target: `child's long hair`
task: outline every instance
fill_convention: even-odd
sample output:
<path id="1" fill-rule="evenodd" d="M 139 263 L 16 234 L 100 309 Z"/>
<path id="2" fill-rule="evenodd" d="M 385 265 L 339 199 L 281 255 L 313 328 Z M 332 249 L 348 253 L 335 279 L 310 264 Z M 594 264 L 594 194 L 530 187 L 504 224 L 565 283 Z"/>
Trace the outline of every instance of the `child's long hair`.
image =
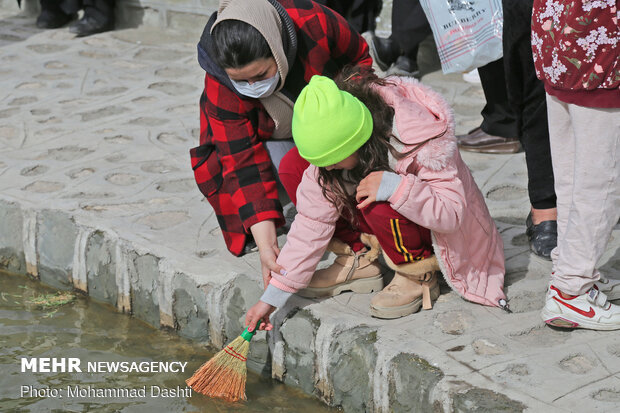
<path id="1" fill-rule="evenodd" d="M 388 156 L 388 150 L 395 159 L 399 160 L 409 155 L 430 140 L 443 135 L 443 133 L 431 138 L 403 153 L 395 149 L 390 143 L 391 138 L 404 145 L 392 132 L 394 113 L 394 109 L 373 89 L 373 85 L 384 86 L 390 84 L 389 80 L 377 77 L 373 71 L 365 68 L 346 66 L 334 80 L 338 87 L 359 99 L 370 111 L 373 121 L 373 129 L 370 137 L 366 143 L 359 148 L 357 152 L 359 160 L 358 164 L 350 171 L 334 169 L 330 171 L 323 167 L 319 168 L 319 177 L 318 181 L 322 188 L 323 195 L 337 208 L 342 211 L 345 217 L 353 224 L 357 224 L 357 212 L 355 194 L 349 194 L 346 189 L 346 185 L 356 187 L 362 179 L 372 172 L 377 171 L 393 171 L 389 165 Z"/>
<path id="2" fill-rule="evenodd" d="M 347 185 L 356 187 L 362 179 L 372 172 L 377 171 L 391 171 L 388 160 L 388 150 L 395 158 L 399 159 L 405 156 L 396 150 L 388 141 L 393 137 L 392 128 L 394 110 L 371 86 L 376 85 L 385 85 L 389 82 L 376 76 L 371 70 L 348 66 L 344 68 L 334 80 L 338 87 L 359 99 L 370 111 L 373 121 L 373 129 L 370 137 L 367 142 L 358 149 L 359 163 L 351 170 L 328 170 L 323 167 L 319 168 L 319 177 L 318 181 L 322 188 L 323 195 L 335 206 L 342 211 L 352 223 L 356 224 L 356 205 L 355 194 L 349 194 L 346 189 Z"/>

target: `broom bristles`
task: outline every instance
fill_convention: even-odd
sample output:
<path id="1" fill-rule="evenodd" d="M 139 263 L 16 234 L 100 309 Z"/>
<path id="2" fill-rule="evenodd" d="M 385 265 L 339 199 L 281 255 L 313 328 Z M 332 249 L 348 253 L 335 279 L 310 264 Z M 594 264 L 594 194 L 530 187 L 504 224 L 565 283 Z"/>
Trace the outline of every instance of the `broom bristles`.
<path id="1" fill-rule="evenodd" d="M 247 373 L 246 361 L 249 350 L 249 342 L 240 336 L 233 341 L 211 359 L 205 363 L 195 372 L 193 376 L 186 380 L 187 385 L 197 392 L 207 396 L 220 398 L 230 402 L 241 400 L 246 400 L 245 390 Z"/>

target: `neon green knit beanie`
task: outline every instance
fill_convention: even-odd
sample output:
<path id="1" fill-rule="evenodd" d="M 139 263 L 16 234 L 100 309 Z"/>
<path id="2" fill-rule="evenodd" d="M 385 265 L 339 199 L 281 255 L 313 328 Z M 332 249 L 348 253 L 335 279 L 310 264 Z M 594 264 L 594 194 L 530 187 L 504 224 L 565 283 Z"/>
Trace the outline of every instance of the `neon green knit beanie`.
<path id="1" fill-rule="evenodd" d="M 292 125 L 293 138 L 301 156 L 312 164 L 321 167 L 329 166 L 338 163 L 353 154 L 370 138 L 373 127 L 372 117 L 367 107 L 359 100 L 348 92 L 340 90 L 332 79 L 315 75 L 301 92 L 294 106 Z"/>

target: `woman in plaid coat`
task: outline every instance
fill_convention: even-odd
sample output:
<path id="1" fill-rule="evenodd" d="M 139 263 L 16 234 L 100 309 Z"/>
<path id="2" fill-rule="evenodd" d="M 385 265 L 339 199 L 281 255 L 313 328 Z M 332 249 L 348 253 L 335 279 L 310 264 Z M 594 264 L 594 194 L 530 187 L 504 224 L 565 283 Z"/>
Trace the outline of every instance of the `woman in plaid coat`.
<path id="1" fill-rule="evenodd" d="M 190 149 L 191 160 L 197 184 L 214 209 L 228 248 L 235 256 L 243 255 L 248 241 L 253 237 L 259 249 L 263 275 L 267 285 L 270 272 L 283 270 L 275 263 L 279 250 L 275 229 L 285 223 L 276 185 L 278 159 L 292 146 L 290 127 L 294 102 L 303 87 L 317 74 L 333 77 L 347 64 L 371 67 L 372 63 L 365 40 L 348 25 L 345 19 L 328 8 L 309 0 L 221 0 L 218 12 L 213 14 L 206 25 L 198 45 L 198 61 L 206 72 L 204 88 L 200 101 L 200 146 Z"/>

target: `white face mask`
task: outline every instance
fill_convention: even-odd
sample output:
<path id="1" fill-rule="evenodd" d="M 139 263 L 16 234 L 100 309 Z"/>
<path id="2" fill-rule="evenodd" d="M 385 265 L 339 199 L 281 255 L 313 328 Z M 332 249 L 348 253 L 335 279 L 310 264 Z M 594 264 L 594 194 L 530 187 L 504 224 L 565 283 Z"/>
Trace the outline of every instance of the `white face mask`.
<path id="1" fill-rule="evenodd" d="M 253 98 L 259 98 L 268 96 L 272 94 L 276 88 L 279 82 L 280 78 L 279 72 L 276 72 L 276 75 L 270 78 L 254 82 L 250 84 L 246 81 L 237 81 L 230 79 L 233 85 L 238 92 L 245 96 Z"/>

